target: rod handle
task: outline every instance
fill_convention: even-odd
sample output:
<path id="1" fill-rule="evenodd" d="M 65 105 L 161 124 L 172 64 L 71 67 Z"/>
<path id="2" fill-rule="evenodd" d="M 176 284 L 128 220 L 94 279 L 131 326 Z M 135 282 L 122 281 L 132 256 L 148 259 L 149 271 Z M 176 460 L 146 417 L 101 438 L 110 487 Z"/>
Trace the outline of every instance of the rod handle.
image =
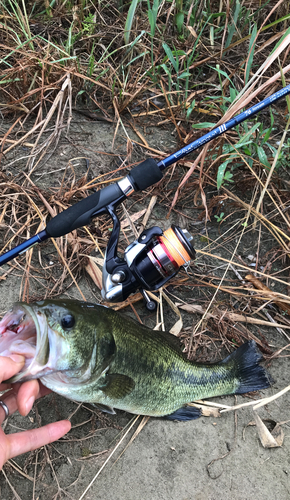
<path id="1" fill-rule="evenodd" d="M 67 234 L 75 229 L 88 225 L 93 217 L 105 213 L 107 205 L 114 203 L 118 200 L 120 202 L 127 198 L 120 188 L 117 183 L 107 186 L 68 208 L 49 221 L 46 227 L 46 230 L 50 237 L 59 237 Z"/>

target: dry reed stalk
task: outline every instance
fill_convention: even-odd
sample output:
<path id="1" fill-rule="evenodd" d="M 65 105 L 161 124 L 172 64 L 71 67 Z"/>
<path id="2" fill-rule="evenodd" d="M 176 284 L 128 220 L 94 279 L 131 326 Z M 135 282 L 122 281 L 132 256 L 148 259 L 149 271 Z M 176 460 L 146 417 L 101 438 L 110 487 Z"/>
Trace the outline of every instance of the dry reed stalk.
<path id="1" fill-rule="evenodd" d="M 204 319 L 212 318 L 220 320 L 225 318 L 233 322 L 244 322 L 249 324 L 260 325 L 271 327 L 274 327 L 290 329 L 290 326 L 285 325 L 274 322 L 272 323 L 268 321 L 258 319 L 251 316 L 235 313 L 227 311 L 220 311 L 215 308 L 214 312 L 208 312 L 201 306 L 197 304 L 186 304 L 182 305 L 179 305 L 179 308 L 184 310 L 188 312 L 202 314 Z M 260 341 L 255 337 L 256 342 L 262 345 L 261 341 Z"/>
<path id="2" fill-rule="evenodd" d="M 102 466 L 94 477 L 91 481 L 78 500 L 82 500 L 85 496 L 88 491 L 91 487 L 104 468 L 110 460 L 113 455 L 122 443 L 137 421 L 139 418 L 139 416 L 136 416 L 127 430 L 114 448 L 111 453 Z"/>

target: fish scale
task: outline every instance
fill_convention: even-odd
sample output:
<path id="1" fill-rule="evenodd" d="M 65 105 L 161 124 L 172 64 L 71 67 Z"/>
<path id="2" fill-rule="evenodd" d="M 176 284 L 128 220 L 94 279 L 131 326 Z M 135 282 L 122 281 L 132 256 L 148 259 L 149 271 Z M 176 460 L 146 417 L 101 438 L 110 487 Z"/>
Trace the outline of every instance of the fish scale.
<path id="1" fill-rule="evenodd" d="M 103 306 L 79 301 L 65 300 L 47 300 L 33 304 L 17 303 L 0 324 L 0 331 L 7 347 L 7 335 L 9 331 L 9 325 L 13 324 L 15 332 L 19 327 L 18 342 L 18 353 L 22 335 L 25 339 L 25 328 L 29 328 L 30 333 L 35 327 L 35 357 L 47 361 L 44 366 L 33 358 L 33 377 L 29 371 L 29 361 L 25 366 L 24 372 L 17 375 L 11 381 L 28 380 L 37 376 L 35 367 L 39 368 L 38 374 L 43 384 L 58 393 L 77 401 L 95 403 L 104 410 L 113 413 L 115 408 L 138 414 L 186 420 L 200 417 L 200 411 L 186 405 L 190 402 L 210 397 L 231 394 L 239 394 L 269 387 L 271 380 L 267 372 L 259 363 L 261 356 L 254 341 L 247 342 L 222 361 L 212 364 L 203 364 L 189 361 L 182 352 L 178 339 L 169 333 L 152 330 L 123 315 Z M 26 327 L 22 328 L 21 321 L 24 316 Z M 2 341 L 0 336 L 0 356 Z"/>

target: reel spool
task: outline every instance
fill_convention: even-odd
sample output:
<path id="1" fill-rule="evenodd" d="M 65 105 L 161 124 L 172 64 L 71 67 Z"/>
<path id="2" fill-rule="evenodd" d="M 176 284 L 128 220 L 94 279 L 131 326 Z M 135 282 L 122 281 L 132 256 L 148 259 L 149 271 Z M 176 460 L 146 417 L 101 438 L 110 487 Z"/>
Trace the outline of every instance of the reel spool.
<path id="1" fill-rule="evenodd" d="M 183 230 L 176 226 L 172 226 L 164 232 L 162 236 L 156 238 L 158 242 L 153 247 L 147 254 L 151 262 L 164 279 L 165 278 L 172 275 L 172 273 L 178 272 L 179 268 L 189 263 L 195 257 L 195 251 L 190 243 L 192 237 L 187 230 Z"/>
<path id="2" fill-rule="evenodd" d="M 191 243 L 193 238 L 187 230 L 174 225 L 163 232 L 161 228 L 156 226 L 144 231 L 138 238 L 126 248 L 123 260 L 116 256 L 109 258 L 110 264 L 104 266 L 103 273 L 103 287 L 102 294 L 103 298 L 112 302 L 118 302 L 124 300 L 132 293 L 139 289 L 143 295 L 146 302 L 146 307 L 150 310 L 155 309 L 156 305 L 149 297 L 145 290 L 154 291 L 161 287 L 179 271 L 181 267 L 186 267 L 195 257 L 195 251 Z M 113 260 L 116 266 L 111 265 Z"/>

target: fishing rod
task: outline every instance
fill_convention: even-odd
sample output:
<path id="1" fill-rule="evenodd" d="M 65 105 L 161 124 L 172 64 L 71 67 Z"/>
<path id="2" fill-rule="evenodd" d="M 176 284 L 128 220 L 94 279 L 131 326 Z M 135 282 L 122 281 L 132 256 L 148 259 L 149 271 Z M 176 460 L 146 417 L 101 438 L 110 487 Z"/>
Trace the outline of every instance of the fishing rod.
<path id="1" fill-rule="evenodd" d="M 103 298 L 112 302 L 119 302 L 124 300 L 132 293 L 139 289 L 143 295 L 148 309 L 155 309 L 155 304 L 149 297 L 145 290 L 154 291 L 161 287 L 178 272 L 180 268 L 188 265 L 195 255 L 191 235 L 184 229 L 174 226 L 163 232 L 162 228 L 155 226 L 143 231 L 137 239 L 127 247 L 122 258 L 117 255 L 117 251 L 120 228 L 120 223 L 115 211 L 117 206 L 133 193 L 143 190 L 153 185 L 161 180 L 165 169 L 185 156 L 211 141 L 290 93 L 290 84 L 282 89 L 223 124 L 215 128 L 200 138 L 185 146 L 158 163 L 154 158 L 147 159 L 132 169 L 128 175 L 116 183 L 109 185 L 68 208 L 50 220 L 45 229 L 26 241 L 0 256 L 0 267 L 39 243 L 51 238 L 63 236 L 76 229 L 90 224 L 93 218 L 106 213 L 110 215 L 113 221 L 113 230 L 107 246 L 103 271 L 103 285 L 102 294 Z"/>

